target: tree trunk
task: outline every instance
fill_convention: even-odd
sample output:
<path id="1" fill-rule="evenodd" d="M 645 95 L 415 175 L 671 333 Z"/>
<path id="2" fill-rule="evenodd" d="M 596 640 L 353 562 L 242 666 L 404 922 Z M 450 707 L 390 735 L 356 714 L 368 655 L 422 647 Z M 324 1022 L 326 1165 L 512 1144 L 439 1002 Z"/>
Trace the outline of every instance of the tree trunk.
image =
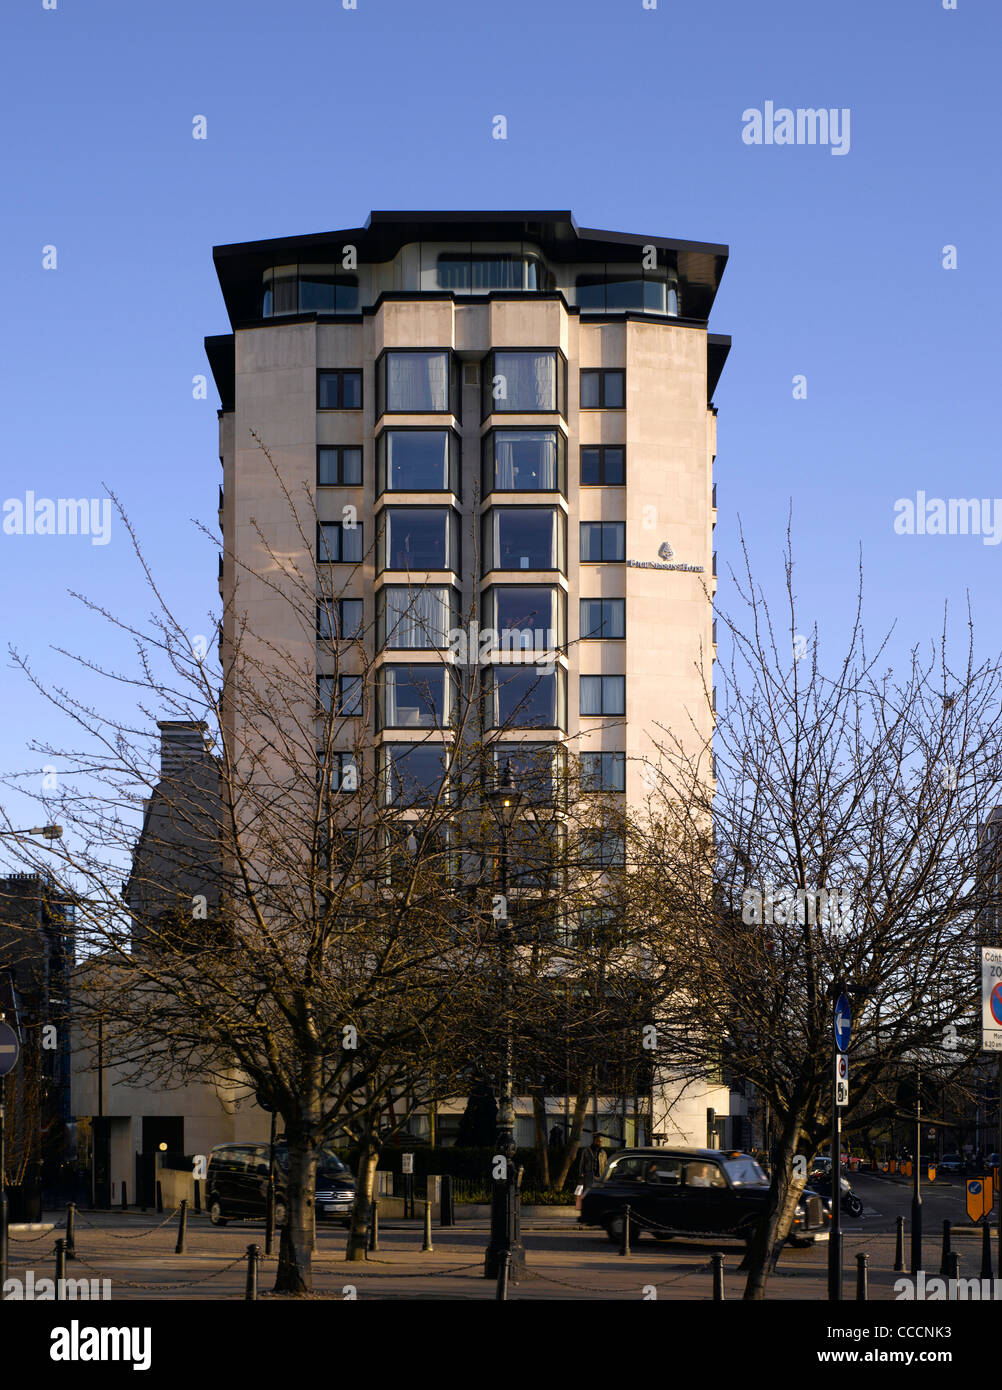
<path id="1" fill-rule="evenodd" d="M 575 1100 L 570 1132 L 560 1163 L 555 1185 L 559 1191 L 565 1187 L 572 1166 L 577 1156 L 594 1084 L 594 1070 L 590 1068 L 579 1079 L 579 1087 Z"/>
<path id="2" fill-rule="evenodd" d="M 793 1178 L 793 1162 L 801 1129 L 801 1116 L 796 1112 L 787 1116 L 773 1160 L 770 1188 L 765 1211 L 750 1240 L 746 1257 L 747 1279 L 743 1297 L 747 1300 L 764 1300 L 767 1280 L 777 1261 L 784 1242 L 792 1226 L 796 1208 L 805 1184 L 806 1178 Z"/>
<path id="3" fill-rule="evenodd" d="M 312 1253 L 315 1246 L 315 1206 L 316 1144 L 310 1130 L 286 1123 L 289 1165 L 286 1201 L 286 1222 L 281 1231 L 278 1265 L 274 1292 L 301 1293 L 312 1291 Z"/>
<path id="4" fill-rule="evenodd" d="M 545 1105 L 545 1098 L 541 1087 L 535 1086 L 530 1089 L 533 1107 L 535 1144 L 540 1180 L 543 1188 L 548 1190 L 550 1183 L 548 1138 Z"/>
<path id="5" fill-rule="evenodd" d="M 359 1154 L 356 1184 L 356 1195 L 353 1205 L 345 1258 L 350 1262 L 366 1261 L 367 1255 L 367 1240 L 374 1193 L 375 1177 L 380 1152 L 378 1141 L 374 1133 L 370 1131 L 365 1137 Z"/>

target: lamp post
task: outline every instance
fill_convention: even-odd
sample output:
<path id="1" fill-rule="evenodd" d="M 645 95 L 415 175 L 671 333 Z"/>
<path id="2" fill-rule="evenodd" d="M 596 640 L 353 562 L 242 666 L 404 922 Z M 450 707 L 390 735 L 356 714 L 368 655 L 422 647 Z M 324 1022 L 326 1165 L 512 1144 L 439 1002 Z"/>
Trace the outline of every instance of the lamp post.
<path id="1" fill-rule="evenodd" d="M 30 835 L 35 836 L 41 836 L 51 841 L 62 837 L 64 827 L 57 825 L 48 825 L 21 830 L 10 830 L 0 831 L 0 836 L 19 838 Z"/>
<path id="2" fill-rule="evenodd" d="M 498 928 L 503 1048 L 495 1162 L 503 1157 L 503 1175 L 495 1177 L 493 1184 L 490 1239 L 485 1254 L 484 1278 L 495 1278 L 507 1261 L 509 1275 L 516 1280 L 525 1270 L 525 1253 L 521 1242 L 515 1157 L 513 1089 L 513 1047 L 511 1010 L 513 977 L 513 942 L 508 913 L 508 839 L 523 797 L 513 786 L 508 762 L 497 784 L 485 797 L 497 821 L 499 833 L 498 876 L 493 915 Z"/>

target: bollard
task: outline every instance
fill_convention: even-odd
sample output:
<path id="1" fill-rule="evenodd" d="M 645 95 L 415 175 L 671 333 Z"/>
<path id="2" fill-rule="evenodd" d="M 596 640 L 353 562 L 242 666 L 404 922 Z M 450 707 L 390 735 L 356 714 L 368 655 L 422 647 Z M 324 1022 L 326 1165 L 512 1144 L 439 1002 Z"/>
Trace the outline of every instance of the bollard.
<path id="1" fill-rule="evenodd" d="M 163 1196 L 161 1183 L 158 1179 L 156 1182 L 156 1210 L 158 1214 L 163 1214 Z"/>
<path id="2" fill-rule="evenodd" d="M 905 1222 L 903 1216 L 898 1216 L 896 1222 L 896 1235 L 895 1256 L 893 1268 L 894 1272 L 904 1272 L 904 1232 Z"/>
<path id="3" fill-rule="evenodd" d="M 378 1202 L 377 1198 L 372 1199 L 370 1211 L 370 1229 L 368 1247 L 369 1252 L 379 1252 L 379 1231 Z"/>
<path id="4" fill-rule="evenodd" d="M 201 1210 L 200 1191 L 200 1181 L 196 1179 L 193 1181 L 194 1195 L 194 1204 L 193 1209 L 196 1214 L 200 1214 Z"/>
<path id="5" fill-rule="evenodd" d="M 451 1175 L 443 1175 L 441 1179 L 440 1227 L 451 1227 L 455 1224 L 453 1198 L 453 1179 Z"/>
<path id="6" fill-rule="evenodd" d="M 266 1199 L 265 1232 L 265 1256 L 272 1256 L 275 1231 L 275 1189 L 273 1181 L 269 1181 Z"/>
<path id="7" fill-rule="evenodd" d="M 430 1199 L 426 1198 L 424 1204 L 424 1238 L 422 1248 L 422 1252 L 433 1252 L 432 1235 L 432 1204 Z"/>
<path id="8" fill-rule="evenodd" d="M 868 1257 L 866 1253 L 861 1252 L 856 1254 L 857 1270 L 857 1282 L 856 1297 L 857 1301 L 867 1301 L 868 1295 Z"/>
<path id="9" fill-rule="evenodd" d="M 630 1246 L 630 1207 L 628 1203 L 624 1209 L 623 1229 L 620 1248 L 619 1252 L 620 1256 L 629 1257 L 631 1253 Z"/>
<path id="10" fill-rule="evenodd" d="M 259 1248 L 257 1244 L 249 1244 L 246 1251 L 248 1263 L 245 1292 L 245 1301 L 256 1301 L 257 1297 Z"/>
<path id="11" fill-rule="evenodd" d="M 981 1279 L 993 1279 L 991 1235 L 991 1226 L 986 1222 L 982 1227 L 982 1254 Z"/>
<path id="12" fill-rule="evenodd" d="M 949 1271 L 949 1263 L 951 1252 L 951 1223 L 949 1219 L 944 1219 L 943 1224 L 942 1250 L 940 1270 L 940 1276 L 947 1276 Z"/>
<path id="13" fill-rule="evenodd" d="M 185 1245 L 187 1230 L 187 1225 L 188 1203 L 187 1199 L 181 1199 L 177 1240 L 175 1248 L 175 1254 L 181 1254 L 185 1253 Z"/>
<path id="14" fill-rule="evenodd" d="M 121 1206 L 123 1210 L 127 1210 L 127 1185 L 124 1179 L 122 1183 Z"/>
<path id="15" fill-rule="evenodd" d="M 507 1301 L 508 1295 L 510 1252 L 504 1251 L 499 1261 L 496 1294 L 496 1301 Z"/>
<path id="16" fill-rule="evenodd" d="M 955 1251 L 951 1250 L 949 1258 L 948 1273 L 948 1278 L 952 1279 L 955 1281 L 959 1279 L 960 1261 L 959 1253 Z"/>
<path id="17" fill-rule="evenodd" d="M 70 1260 L 76 1260 L 75 1243 L 75 1220 L 76 1208 L 74 1203 L 70 1202 L 67 1206 L 66 1227 L 65 1248 L 66 1258 Z"/>
<path id="18" fill-rule="evenodd" d="M 56 1300 L 65 1300 L 65 1279 L 66 1275 L 65 1264 L 65 1241 L 62 1237 L 55 1240 L 56 1290 Z"/>
<path id="19" fill-rule="evenodd" d="M 712 1273 L 713 1301 L 724 1301 L 724 1284 L 723 1280 L 724 1266 L 724 1256 L 722 1252 L 715 1252 L 711 1255 Z"/>

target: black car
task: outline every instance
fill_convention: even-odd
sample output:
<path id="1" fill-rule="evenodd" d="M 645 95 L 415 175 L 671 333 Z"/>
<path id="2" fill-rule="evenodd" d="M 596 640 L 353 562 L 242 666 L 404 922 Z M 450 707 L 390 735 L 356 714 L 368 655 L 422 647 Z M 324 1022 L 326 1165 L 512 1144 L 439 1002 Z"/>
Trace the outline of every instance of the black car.
<path id="1" fill-rule="evenodd" d="M 747 1152 L 692 1148 L 647 1148 L 622 1150 L 613 1157 L 602 1181 L 584 1194 L 579 1220 L 582 1225 L 603 1227 L 612 1241 L 621 1241 L 625 1207 L 629 1204 L 631 1239 L 647 1230 L 656 1239 L 670 1239 L 673 1235 L 727 1236 L 747 1240 L 761 1213 L 768 1194 L 769 1180 L 755 1159 Z M 798 1237 L 812 1239 L 828 1231 L 831 1218 L 830 1205 L 818 1194 L 806 1188 L 799 1201 L 793 1231 Z"/>
<path id="2" fill-rule="evenodd" d="M 206 1177 L 207 1203 L 212 1225 L 225 1225 L 229 1219 L 266 1216 L 269 1173 L 270 1146 L 266 1144 L 242 1144 L 231 1143 L 215 1146 L 210 1152 Z M 324 1148 L 317 1157 L 315 1201 L 317 1219 L 349 1221 L 355 1194 L 355 1177 L 332 1150 Z M 286 1216 L 286 1185 L 289 1162 L 287 1146 L 282 1142 L 275 1144 L 275 1218 L 277 1224 L 283 1224 Z"/>

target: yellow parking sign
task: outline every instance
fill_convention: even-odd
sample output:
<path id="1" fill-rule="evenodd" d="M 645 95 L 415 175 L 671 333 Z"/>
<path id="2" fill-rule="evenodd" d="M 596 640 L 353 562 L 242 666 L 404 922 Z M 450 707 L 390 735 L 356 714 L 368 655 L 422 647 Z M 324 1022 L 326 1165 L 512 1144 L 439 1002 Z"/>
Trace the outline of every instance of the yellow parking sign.
<path id="1" fill-rule="evenodd" d="M 994 1186 L 992 1177 L 981 1177 L 967 1180 L 966 1188 L 967 1211 L 971 1220 L 975 1222 L 991 1216 L 994 1204 Z"/>

